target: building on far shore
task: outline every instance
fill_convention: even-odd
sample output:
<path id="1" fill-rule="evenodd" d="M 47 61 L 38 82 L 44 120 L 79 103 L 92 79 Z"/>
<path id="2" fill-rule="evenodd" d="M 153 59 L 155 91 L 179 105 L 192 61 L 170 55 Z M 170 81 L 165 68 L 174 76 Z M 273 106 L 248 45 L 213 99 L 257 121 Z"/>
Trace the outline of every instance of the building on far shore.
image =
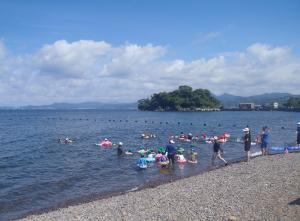
<path id="1" fill-rule="evenodd" d="M 259 104 L 255 104 L 254 107 L 255 110 L 260 111 L 258 110 L 263 110 L 263 106 Z"/>
<path id="2" fill-rule="evenodd" d="M 255 106 L 255 104 L 253 103 L 240 103 L 239 105 L 239 109 L 242 110 L 254 110 Z"/>

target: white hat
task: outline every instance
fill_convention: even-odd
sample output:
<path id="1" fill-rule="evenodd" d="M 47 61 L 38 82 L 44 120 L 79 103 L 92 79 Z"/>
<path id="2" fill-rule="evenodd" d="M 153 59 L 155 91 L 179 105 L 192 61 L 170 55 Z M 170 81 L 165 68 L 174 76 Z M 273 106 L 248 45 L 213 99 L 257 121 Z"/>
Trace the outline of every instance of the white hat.
<path id="1" fill-rule="evenodd" d="M 249 127 L 248 129 L 247 127 L 242 130 L 245 132 L 249 132 Z"/>
<path id="2" fill-rule="evenodd" d="M 124 144 L 121 142 L 120 141 L 118 145 L 122 146 Z"/>
<path id="3" fill-rule="evenodd" d="M 175 144 L 174 140 L 171 139 L 169 142 L 169 143 L 174 144 Z"/>
<path id="4" fill-rule="evenodd" d="M 108 141 L 108 139 L 106 138 L 103 140 Z"/>
<path id="5" fill-rule="evenodd" d="M 216 136 L 212 137 L 216 140 L 218 140 L 218 137 Z"/>
<path id="6" fill-rule="evenodd" d="M 297 125 L 300 125 L 300 122 L 298 122 Z"/>

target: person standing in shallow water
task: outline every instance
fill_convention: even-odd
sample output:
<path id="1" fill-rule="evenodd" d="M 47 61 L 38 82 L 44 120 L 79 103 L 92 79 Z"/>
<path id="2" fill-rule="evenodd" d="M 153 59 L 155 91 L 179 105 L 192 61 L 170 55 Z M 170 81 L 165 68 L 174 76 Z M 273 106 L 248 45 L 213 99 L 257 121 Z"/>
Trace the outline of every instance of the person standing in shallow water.
<path id="1" fill-rule="evenodd" d="M 117 152 L 118 156 L 124 155 L 123 154 L 123 150 L 122 149 L 123 143 L 121 142 L 118 143 Z"/>
<path id="2" fill-rule="evenodd" d="M 166 152 L 169 160 L 169 162 L 173 167 L 175 163 L 175 161 L 176 149 L 174 145 L 176 143 L 172 140 L 173 139 L 169 140 L 169 144 L 166 145 L 165 154 Z"/>
<path id="3" fill-rule="evenodd" d="M 250 154 L 251 142 L 251 138 L 250 129 L 247 127 L 243 129 L 244 133 L 244 149 L 246 153 L 246 156 L 248 162 L 250 159 Z"/>
<path id="4" fill-rule="evenodd" d="M 261 137 L 261 147 L 262 155 L 265 156 L 267 155 L 267 148 L 269 141 L 269 130 L 267 126 L 265 126 L 262 128 Z"/>
<path id="5" fill-rule="evenodd" d="M 300 145 L 300 122 L 298 122 L 297 125 L 297 145 Z"/>

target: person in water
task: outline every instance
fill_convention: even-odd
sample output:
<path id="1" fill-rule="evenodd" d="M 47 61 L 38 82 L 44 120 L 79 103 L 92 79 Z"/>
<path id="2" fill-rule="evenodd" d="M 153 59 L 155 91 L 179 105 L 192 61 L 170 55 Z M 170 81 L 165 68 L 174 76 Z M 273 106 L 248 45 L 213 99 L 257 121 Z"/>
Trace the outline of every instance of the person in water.
<path id="1" fill-rule="evenodd" d="M 186 137 L 184 133 L 182 132 L 181 131 L 179 138 L 184 139 Z"/>
<path id="2" fill-rule="evenodd" d="M 166 145 L 165 153 L 168 153 L 168 156 L 167 154 L 170 163 L 172 164 L 172 167 L 175 163 L 176 147 L 174 146 L 175 142 L 173 140 L 169 140 L 169 144 Z"/>
<path id="3" fill-rule="evenodd" d="M 144 154 L 141 154 L 141 156 L 138 162 L 138 166 L 141 167 L 148 167 L 148 164 Z"/>
<path id="4" fill-rule="evenodd" d="M 168 159 L 164 152 L 163 151 L 161 158 L 160 157 L 160 162 L 164 162 L 168 161 Z"/>
<path id="5" fill-rule="evenodd" d="M 244 149 L 246 153 L 246 156 L 248 162 L 250 159 L 250 154 L 251 142 L 251 138 L 250 129 L 247 127 L 243 129 L 244 135 L 244 139 L 243 137 L 244 143 Z"/>
<path id="6" fill-rule="evenodd" d="M 262 128 L 261 137 L 261 146 L 262 156 L 266 156 L 267 154 L 267 148 L 269 141 L 269 130 L 267 126 L 265 126 Z"/>
<path id="7" fill-rule="evenodd" d="M 117 148 L 117 152 L 118 156 L 120 156 L 124 153 L 123 152 L 122 148 L 123 144 L 122 142 L 119 142 Z"/>
<path id="8" fill-rule="evenodd" d="M 214 162 L 216 158 L 217 158 L 225 163 L 225 165 L 227 165 L 227 161 L 223 158 L 222 159 L 221 152 L 221 143 L 219 141 L 217 136 L 215 136 L 213 140 L 214 144 L 213 142 L 213 152 L 212 161 L 212 165 L 214 165 Z"/>
<path id="9" fill-rule="evenodd" d="M 298 122 L 297 125 L 297 145 L 300 145 L 300 122 Z"/>
<path id="10" fill-rule="evenodd" d="M 191 147 L 190 156 L 190 161 L 193 162 L 197 162 L 196 157 L 197 157 L 197 153 L 193 147 Z"/>
<path id="11" fill-rule="evenodd" d="M 188 140 L 192 140 L 193 136 L 192 133 L 189 133 L 187 137 Z"/>

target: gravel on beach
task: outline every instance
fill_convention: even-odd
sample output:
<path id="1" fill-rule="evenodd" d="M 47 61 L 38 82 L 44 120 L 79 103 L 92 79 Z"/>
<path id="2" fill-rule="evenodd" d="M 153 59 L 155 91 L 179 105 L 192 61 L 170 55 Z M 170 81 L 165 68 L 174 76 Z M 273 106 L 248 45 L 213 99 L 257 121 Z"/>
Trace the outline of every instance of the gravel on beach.
<path id="1" fill-rule="evenodd" d="M 70 221 L 77 220 L 195 220 L 288 220 L 300 220 L 300 154 L 296 153 L 291 153 L 287 155 L 282 154 L 255 158 L 248 162 L 244 162 L 233 164 L 211 171 L 202 174 L 168 183 L 153 188 L 149 188 L 87 203 L 68 207 L 42 214 L 29 216 L 21 220 L 41 220 L 45 221 L 56 220 Z"/>

